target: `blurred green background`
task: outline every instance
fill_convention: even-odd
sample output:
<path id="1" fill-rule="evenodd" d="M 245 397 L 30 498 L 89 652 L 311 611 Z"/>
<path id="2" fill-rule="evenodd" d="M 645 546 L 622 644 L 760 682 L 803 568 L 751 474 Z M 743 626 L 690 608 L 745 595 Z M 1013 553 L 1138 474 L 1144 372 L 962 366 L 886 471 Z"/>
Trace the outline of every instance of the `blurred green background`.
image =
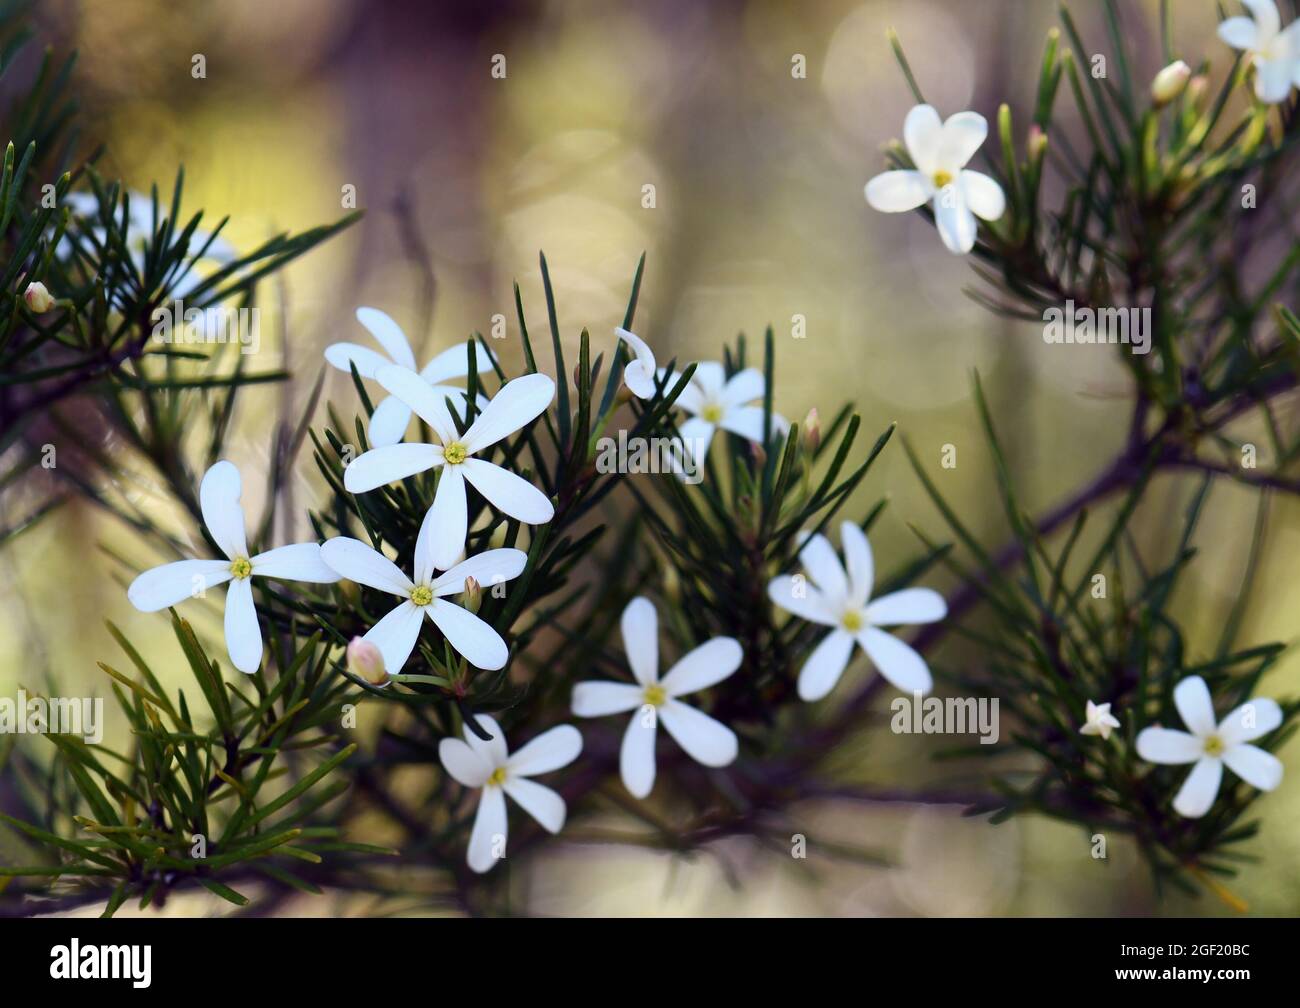
<path id="1" fill-rule="evenodd" d="M 259 510 L 269 422 L 284 396 L 303 400 L 330 341 L 367 338 L 352 316 L 356 305 L 380 306 L 407 328 L 421 361 L 503 314 L 515 336 L 511 281 L 517 279 L 533 318 L 543 312 L 537 250 L 546 250 L 559 296 L 559 320 L 572 348 L 585 325 L 598 348 L 611 350 L 638 255 L 649 253 L 636 330 L 667 357 L 718 359 L 723 341 L 775 327 L 778 365 L 776 409 L 796 420 L 816 406 L 825 419 L 853 398 L 870 437 L 896 420 L 967 521 L 992 545 L 1006 537 L 971 399 L 972 370 L 983 375 L 1026 504 L 1041 510 L 1077 487 L 1113 454 L 1127 424 L 1127 378 L 1108 347 L 1044 346 L 1038 326 L 992 318 L 961 293 L 976 278 L 918 215 L 876 215 L 861 195 L 913 101 L 886 45 L 886 28 L 897 29 L 922 89 L 943 116 L 971 107 L 991 118 L 1005 99 L 1024 122 L 1054 4 L 1024 0 L 911 0 L 612 4 L 595 2 L 364 3 L 359 0 L 223 0 L 219 3 L 49 0 L 38 14 L 50 42 L 81 51 L 76 80 L 91 132 L 108 145 L 100 169 L 141 190 L 157 179 L 166 197 L 177 163 L 185 163 L 188 208 L 233 215 L 226 234 L 243 249 L 280 230 L 304 228 L 340 217 L 343 187 L 355 186 L 363 223 L 288 269 L 284 285 L 263 287 L 260 371 L 287 364 L 297 383 L 248 390 L 231 457 L 244 471 L 248 512 Z M 734 840 L 691 862 L 632 849 L 553 845 L 531 866 L 530 903 L 537 913 L 989 914 L 1227 913 L 1216 899 L 1156 901 L 1131 847 L 1112 837 L 1108 862 L 1095 862 L 1081 833 L 1033 819 L 992 827 L 945 809 L 874 805 L 834 809 L 806 804 L 790 814 L 804 834 L 883 850 L 900 863 L 893 870 L 774 857 Z M 182 676 L 165 619 L 134 612 L 125 598 L 126 571 L 98 548 L 104 542 L 143 568 L 157 560 L 89 505 L 71 505 L 0 554 L 0 690 L 37 685 L 48 667 L 67 691 L 109 692 L 93 662 L 118 655 L 101 622 L 112 618 L 157 666 Z M 1213 493 L 1197 559 L 1180 597 L 1193 647 L 1209 647 L 1235 595 L 1250 539 L 1255 496 L 1225 485 Z M 1300 791 L 1295 771 L 1258 806 L 1267 824 L 1251 850 L 1262 858 L 1232 888 L 1258 913 L 1292 913 L 1300 906 Z M 866 483 L 861 505 L 886 493 L 892 501 L 873 538 L 880 568 L 893 569 L 919 550 L 907 522 L 943 538 L 944 528 L 896 445 L 888 448 Z M 1300 508 L 1274 501 L 1267 554 L 1241 643 L 1291 639 L 1298 593 L 1288 560 L 1300 550 Z M 944 781 L 945 768 L 918 760 L 925 744 L 874 730 L 868 750 L 843 754 L 862 776 L 879 782 Z M 1215 4 L 1182 0 L 1174 6 L 1179 53 L 1194 65 L 1208 54 L 1221 72 L 1231 56 L 1214 37 Z M 1154 556 L 1169 540 L 1168 511 L 1191 483 L 1164 477 L 1139 525 Z M 1159 70 L 1153 3 L 1126 2 L 1143 78 Z M 1300 663 L 1292 654 L 1265 684 L 1270 696 L 1296 692 Z M 285 905 L 289 913 L 365 912 L 364 904 L 305 899 Z M 1099 2 L 1071 5 L 1085 37 L 1101 41 Z M 345 377 L 331 372 L 326 393 L 350 408 L 354 397 Z M 174 913 L 215 912 L 212 897 L 172 900 Z M 297 503 L 311 507 L 320 489 L 305 461 Z M 944 443 L 958 447 L 957 469 L 937 468 Z M 191 78 L 193 55 L 206 56 L 207 79 Z M 494 55 L 505 56 L 506 78 L 491 76 Z M 950 647 L 937 664 L 973 658 Z M 187 614 L 218 634 L 215 615 Z M 845 678 L 855 684 L 866 673 L 859 658 Z M 791 75 L 796 54 L 806 59 L 806 78 Z M 806 319 L 806 339 L 792 338 L 796 316 Z M 643 186 L 654 185 L 654 207 L 643 207 Z M 1073 100 L 1058 103 L 1067 125 Z"/>

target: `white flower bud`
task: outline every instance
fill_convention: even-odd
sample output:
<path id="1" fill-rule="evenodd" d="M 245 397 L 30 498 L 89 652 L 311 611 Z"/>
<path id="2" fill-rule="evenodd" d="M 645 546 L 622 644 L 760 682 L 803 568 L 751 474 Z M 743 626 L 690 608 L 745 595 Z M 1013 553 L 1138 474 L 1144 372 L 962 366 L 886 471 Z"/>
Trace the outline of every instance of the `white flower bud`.
<path id="1" fill-rule="evenodd" d="M 1180 60 L 1165 67 L 1156 75 L 1151 86 L 1151 96 L 1156 107 L 1162 107 L 1170 103 L 1181 95 L 1191 77 L 1191 70 L 1184 61 Z"/>
<path id="2" fill-rule="evenodd" d="M 24 293 L 24 299 L 30 311 L 37 315 L 47 312 L 54 306 L 55 300 L 43 283 L 37 281 L 28 285 Z"/>
<path id="3" fill-rule="evenodd" d="M 375 686 L 381 686 L 387 683 L 388 675 L 382 654 L 374 644 L 360 637 L 354 637 L 347 647 L 347 664 L 349 672 Z"/>

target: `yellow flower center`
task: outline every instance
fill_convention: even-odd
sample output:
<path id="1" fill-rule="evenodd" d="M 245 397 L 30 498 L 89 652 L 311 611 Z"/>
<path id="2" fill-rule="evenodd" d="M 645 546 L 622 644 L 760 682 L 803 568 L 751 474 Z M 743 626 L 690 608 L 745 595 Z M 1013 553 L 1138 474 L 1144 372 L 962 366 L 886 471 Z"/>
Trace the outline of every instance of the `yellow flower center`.
<path id="1" fill-rule="evenodd" d="M 701 412 L 701 417 L 708 422 L 716 424 L 723 418 L 723 409 L 720 405 L 711 403 L 705 406 Z"/>
<path id="2" fill-rule="evenodd" d="M 469 453 L 466 445 L 461 442 L 452 442 L 444 447 L 444 459 L 447 464 L 456 465 L 464 462 Z"/>
<path id="3" fill-rule="evenodd" d="M 855 633 L 862 629 L 863 625 L 863 618 L 860 612 L 856 611 L 849 611 L 844 614 L 841 621 L 843 628 L 851 633 Z"/>
<path id="4" fill-rule="evenodd" d="M 1225 749 L 1225 745 L 1222 739 L 1217 735 L 1211 735 L 1204 740 L 1204 753 L 1209 756 L 1221 756 Z"/>
<path id="5" fill-rule="evenodd" d="M 941 189 L 951 184 L 954 180 L 953 175 L 946 171 L 941 170 L 935 172 L 932 178 L 934 184 L 937 188 Z"/>
<path id="6" fill-rule="evenodd" d="M 498 767 L 492 773 L 488 779 L 487 784 L 494 786 L 502 786 L 506 779 L 507 772 L 505 767 Z"/>
<path id="7" fill-rule="evenodd" d="M 427 606 L 433 601 L 433 593 L 431 587 L 427 585 L 419 585 L 412 590 L 410 598 L 415 605 L 422 607 Z"/>
<path id="8" fill-rule="evenodd" d="M 664 704 L 667 699 L 667 694 L 661 685 L 655 684 L 646 687 L 644 693 L 645 702 L 649 705 L 656 708 Z"/>
<path id="9" fill-rule="evenodd" d="M 240 557 L 233 560 L 230 565 L 230 570 L 233 577 L 240 580 L 248 578 L 253 570 L 250 561 L 246 558 Z"/>

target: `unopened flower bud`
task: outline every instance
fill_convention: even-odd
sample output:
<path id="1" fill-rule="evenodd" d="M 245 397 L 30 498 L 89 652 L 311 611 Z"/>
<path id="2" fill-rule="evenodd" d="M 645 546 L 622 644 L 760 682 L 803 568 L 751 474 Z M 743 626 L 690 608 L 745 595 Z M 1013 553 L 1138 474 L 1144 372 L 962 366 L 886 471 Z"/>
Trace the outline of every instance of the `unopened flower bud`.
<path id="1" fill-rule="evenodd" d="M 463 608 L 472 613 L 477 613 L 481 605 L 482 599 L 482 592 L 481 587 L 476 579 L 472 577 L 466 577 L 464 585 L 464 603 Z"/>
<path id="2" fill-rule="evenodd" d="M 382 654 L 374 644 L 361 637 L 354 637 L 347 647 L 347 665 L 349 672 L 375 686 L 385 685 L 388 681 L 388 675 Z"/>
<path id="3" fill-rule="evenodd" d="M 1048 136 L 1037 123 L 1031 125 L 1027 135 L 1026 148 L 1030 163 L 1039 161 L 1045 153 L 1048 142 Z"/>
<path id="4" fill-rule="evenodd" d="M 761 468 L 766 464 L 767 458 L 767 453 L 763 445 L 757 442 L 751 442 L 749 447 L 752 458 L 756 465 Z"/>
<path id="5" fill-rule="evenodd" d="M 1205 74 L 1196 74 L 1189 82 L 1187 86 L 1187 98 L 1193 107 L 1197 107 L 1203 102 L 1209 87 L 1209 81 Z"/>
<path id="6" fill-rule="evenodd" d="M 55 300 L 43 283 L 37 281 L 28 285 L 24 293 L 24 299 L 29 310 L 36 314 L 41 314 L 47 312 L 53 307 Z"/>
<path id="7" fill-rule="evenodd" d="M 1191 77 L 1191 69 L 1184 61 L 1180 60 L 1165 67 L 1156 75 L 1151 86 L 1151 96 L 1156 107 L 1163 107 L 1179 97 L 1183 92 Z"/>
<path id="8" fill-rule="evenodd" d="M 820 445 L 821 437 L 821 430 L 818 410 L 814 406 L 809 411 L 804 421 L 803 428 L 805 447 L 809 453 L 815 453 Z"/>

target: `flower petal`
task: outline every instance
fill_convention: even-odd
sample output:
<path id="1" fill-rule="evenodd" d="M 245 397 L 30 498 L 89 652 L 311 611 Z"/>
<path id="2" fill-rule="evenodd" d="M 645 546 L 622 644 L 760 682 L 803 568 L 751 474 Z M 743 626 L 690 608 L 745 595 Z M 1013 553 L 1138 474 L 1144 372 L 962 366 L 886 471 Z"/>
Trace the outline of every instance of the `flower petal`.
<path id="1" fill-rule="evenodd" d="M 988 129 L 987 122 L 983 116 L 973 111 L 963 111 L 950 116 L 943 125 L 938 162 L 938 167 L 955 176 L 963 169 L 986 139 Z"/>
<path id="2" fill-rule="evenodd" d="M 701 387 L 697 384 L 693 375 L 673 404 L 693 414 L 700 412 L 704 405 L 704 399 Z M 672 391 L 681 376 L 678 371 L 671 371 L 667 368 L 659 368 L 656 373 L 656 381 L 663 384 L 666 395 Z"/>
<path id="3" fill-rule="evenodd" d="M 383 348 L 393 363 L 414 370 L 416 365 L 409 341 L 402 330 L 392 318 L 382 311 L 371 307 L 361 307 L 356 310 L 356 318 L 371 334 Z"/>
<path id="4" fill-rule="evenodd" d="M 1255 23 L 1251 18 L 1243 16 L 1235 16 L 1224 21 L 1219 25 L 1217 34 L 1221 40 L 1231 47 L 1240 50 L 1256 50 L 1259 37 L 1258 30 Z"/>
<path id="5" fill-rule="evenodd" d="M 449 379 L 466 377 L 469 372 L 469 351 L 468 341 L 450 347 L 437 355 L 419 371 L 420 376 L 431 385 L 438 385 Z M 493 362 L 488 352 L 479 344 L 476 348 L 475 357 L 477 372 L 481 374 L 493 370 Z"/>
<path id="6" fill-rule="evenodd" d="M 411 409 L 395 396 L 389 395 L 380 401 L 371 416 L 367 433 L 371 447 L 385 447 L 401 441 L 409 425 L 412 413 Z"/>
<path id="7" fill-rule="evenodd" d="M 539 525 L 550 521 L 554 516 L 554 507 L 545 494 L 520 476 L 494 463 L 475 458 L 467 458 L 459 467 L 468 481 L 493 505 L 501 512 L 529 525 Z"/>
<path id="8" fill-rule="evenodd" d="M 340 580 L 340 574 L 322 559 L 320 545 L 314 541 L 283 546 L 258 554 L 250 559 L 254 575 L 258 576 L 317 583 L 332 583 Z"/>
<path id="9" fill-rule="evenodd" d="M 939 167 L 939 159 L 943 137 L 943 125 L 936 110 L 927 103 L 913 107 L 907 114 L 903 128 L 904 143 L 917 169 L 927 176 L 932 176 Z"/>
<path id="10" fill-rule="evenodd" d="M 431 506 L 422 520 L 415 545 L 412 566 L 412 580 L 414 584 L 427 584 L 435 577 L 435 540 L 442 532 L 437 526 L 437 516 Z"/>
<path id="11" fill-rule="evenodd" d="M 693 461 L 700 465 L 706 460 L 715 430 L 715 425 L 699 417 L 693 417 L 678 425 L 678 431 L 683 445 Z"/>
<path id="12" fill-rule="evenodd" d="M 1258 32 L 1260 44 L 1265 44 L 1278 34 L 1281 20 L 1279 11 L 1275 0 L 1242 0 L 1243 4 L 1250 10 Z"/>
<path id="13" fill-rule="evenodd" d="M 435 598 L 425 611 L 454 649 L 475 667 L 486 670 L 497 670 L 505 665 L 509 657 L 509 650 L 503 639 L 490 625 L 473 613 L 444 599 Z"/>
<path id="14" fill-rule="evenodd" d="M 249 674 L 256 672 L 260 666 L 263 650 L 263 643 L 254 604 L 250 578 L 231 580 L 227 593 L 224 618 L 225 639 L 229 656 L 233 666 L 240 671 Z"/>
<path id="15" fill-rule="evenodd" d="M 1142 730 L 1136 738 L 1136 749 L 1141 758 L 1150 762 L 1160 764 L 1183 764 L 1193 762 L 1203 755 L 1203 744 L 1197 737 L 1186 732 L 1155 726 L 1151 726 Z"/>
<path id="16" fill-rule="evenodd" d="M 1226 746 L 1253 741 L 1273 731 L 1281 725 L 1283 717 L 1280 706 L 1270 698 L 1256 698 L 1234 709 L 1218 723 L 1217 733 Z"/>
<path id="17" fill-rule="evenodd" d="M 768 597 L 775 605 L 805 620 L 829 626 L 838 626 L 839 614 L 833 611 L 820 591 L 803 576 L 782 575 L 775 578 L 768 584 Z"/>
<path id="18" fill-rule="evenodd" d="M 607 681 L 588 681 L 576 684 L 573 689 L 571 701 L 572 712 L 578 717 L 596 717 L 633 710 L 644 703 L 644 687 L 626 683 Z"/>
<path id="19" fill-rule="evenodd" d="M 384 660 L 385 669 L 390 675 L 399 674 L 415 647 L 423 619 L 422 610 L 407 599 L 379 620 L 363 637 L 378 648 Z"/>
<path id="20" fill-rule="evenodd" d="M 890 634 L 873 627 L 867 627 L 855 635 L 881 675 L 899 690 L 908 693 L 919 691 L 923 694 L 929 692 L 933 685 L 932 676 L 923 658 L 909 645 Z"/>
<path id="21" fill-rule="evenodd" d="M 1006 205 L 1005 194 L 996 180 L 980 172 L 964 169 L 957 178 L 965 203 L 975 215 L 989 221 L 999 220 L 1005 211 Z"/>
<path id="22" fill-rule="evenodd" d="M 636 798 L 645 798 L 653 789 L 656 771 L 655 756 L 656 722 L 656 708 L 649 704 L 642 704 L 640 708 L 632 714 L 622 740 L 620 751 L 620 775 L 627 790 Z"/>
<path id="23" fill-rule="evenodd" d="M 1267 104 L 1276 104 L 1286 101 L 1293 85 L 1296 68 L 1295 60 L 1289 58 L 1277 59 L 1269 59 L 1257 58 L 1255 62 L 1255 93 L 1259 100 Z"/>
<path id="24" fill-rule="evenodd" d="M 498 860 L 497 851 L 504 852 L 508 833 L 508 827 L 504 792 L 500 787 L 490 786 L 482 789 L 467 852 L 467 862 L 473 871 L 483 874 L 493 868 Z"/>
<path id="25" fill-rule="evenodd" d="M 836 629 L 826 636 L 807 659 L 799 673 L 798 684 L 798 693 L 801 699 L 810 702 L 818 700 L 830 693 L 846 669 L 855 639 L 843 629 Z"/>
<path id="26" fill-rule="evenodd" d="M 462 740 L 458 738 L 443 738 L 439 744 L 439 758 L 446 772 L 462 786 L 473 788 L 483 787 L 494 769 L 483 757 Z"/>
<path id="27" fill-rule="evenodd" d="M 562 797 L 554 790 L 536 782 L 525 778 L 508 779 L 502 786 L 504 792 L 550 833 L 557 834 L 563 827 L 566 816 L 566 806 Z"/>
<path id="28" fill-rule="evenodd" d="M 708 715 L 675 699 L 670 699 L 659 710 L 659 715 L 666 730 L 693 759 L 706 766 L 715 767 L 726 766 L 735 760 L 738 750 L 737 737 L 730 728 Z"/>
<path id="29" fill-rule="evenodd" d="M 908 588 L 882 597 L 871 602 L 866 609 L 867 620 L 876 625 L 893 626 L 935 622 L 945 617 L 947 612 L 946 602 L 939 593 L 927 588 Z"/>
<path id="30" fill-rule="evenodd" d="M 926 175 L 914 170 L 890 170 L 874 176 L 865 185 L 864 194 L 869 206 L 878 211 L 888 213 L 908 212 L 924 205 L 934 192 L 934 185 Z"/>
<path id="31" fill-rule="evenodd" d="M 467 430 L 463 440 L 470 453 L 475 454 L 521 429 L 547 409 L 555 395 L 555 382 L 546 375 L 535 373 L 517 378 L 507 383 L 490 401 Z"/>
<path id="32" fill-rule="evenodd" d="M 466 578 L 472 577 L 486 591 L 496 584 L 511 580 L 522 572 L 527 562 L 527 555 L 524 551 L 513 548 L 496 548 L 470 557 L 448 570 L 432 581 L 430 586 L 436 596 L 446 596 L 463 592 Z"/>
<path id="33" fill-rule="evenodd" d="M 349 374 L 354 364 L 360 378 L 373 379 L 379 368 L 392 365 L 393 361 L 374 350 L 361 345 L 349 342 L 339 342 L 326 347 L 324 354 L 326 361 L 337 369 Z"/>
<path id="34" fill-rule="evenodd" d="M 1227 747 L 1222 756 L 1222 760 L 1232 771 L 1249 784 L 1263 791 L 1273 791 L 1281 782 L 1283 775 L 1283 765 L 1279 759 L 1272 754 L 1255 746 L 1246 744 L 1240 744 Z"/>
<path id="35" fill-rule="evenodd" d="M 829 540 L 822 534 L 814 534 L 807 537 L 800 548 L 799 559 L 810 577 L 825 596 L 828 605 L 837 606 L 849 598 L 849 584 L 843 567 Z"/>
<path id="36" fill-rule="evenodd" d="M 446 403 L 447 389 L 441 387 L 436 389 L 412 369 L 390 365 L 377 369 L 375 378 L 383 388 L 412 410 L 433 429 L 439 439 L 444 445 L 458 438 L 457 431 Z"/>
<path id="37" fill-rule="evenodd" d="M 510 756 L 506 765 L 511 774 L 523 777 L 529 777 L 551 772 L 572 763 L 582 750 L 582 735 L 576 728 L 570 725 L 559 725 L 539 735 Z"/>
<path id="38" fill-rule="evenodd" d="M 216 544 L 231 559 L 247 556 L 244 516 L 239 502 L 241 493 L 241 478 L 238 470 L 230 461 L 220 460 L 209 468 L 203 477 L 200 488 L 200 502 L 204 523 Z"/>
<path id="39" fill-rule="evenodd" d="M 743 651 L 738 641 L 729 637 L 716 637 L 698 646 L 680 658 L 661 680 L 661 685 L 669 697 L 679 697 L 705 689 L 727 678 L 735 672 L 743 658 Z"/>
<path id="40" fill-rule="evenodd" d="M 326 541 L 320 548 L 321 560 L 344 578 L 401 597 L 406 597 L 414 586 L 412 582 L 392 561 L 365 543 L 350 537 L 336 537 Z"/>
<path id="41" fill-rule="evenodd" d="M 1175 797 L 1173 804 L 1175 811 L 1188 818 L 1198 818 L 1207 812 L 1215 800 L 1221 782 L 1223 762 L 1219 759 L 1210 757 L 1203 757 L 1198 760 Z"/>
<path id="42" fill-rule="evenodd" d="M 732 375 L 727 381 L 720 395 L 720 400 L 724 406 L 742 406 L 765 397 L 765 380 L 762 372 L 756 368 L 746 368 Z"/>
<path id="43" fill-rule="evenodd" d="M 961 192 L 955 184 L 950 184 L 939 191 L 935 196 L 934 207 L 937 229 L 946 248 L 954 254 L 965 254 L 970 252 L 974 245 L 978 229 L 975 217 L 966 205 Z"/>
<path id="44" fill-rule="evenodd" d="M 764 409 L 760 406 L 734 406 L 726 409 L 718 423 L 718 426 L 750 441 L 760 443 L 764 442 Z M 775 418 L 773 428 L 775 430 Z"/>
<path id="45" fill-rule="evenodd" d="M 874 562 L 872 550 L 865 532 L 854 522 L 844 521 L 841 525 L 840 533 L 841 545 L 847 565 L 849 589 L 848 600 L 856 606 L 863 606 L 869 597 L 874 586 Z"/>
<path id="46" fill-rule="evenodd" d="M 487 740 L 482 739 L 472 732 L 467 725 L 463 727 L 463 733 L 468 744 L 486 760 L 493 768 L 504 767 L 508 760 L 509 755 L 504 733 L 494 718 L 485 714 L 477 714 L 476 718 L 478 725 L 491 737 Z"/>
<path id="47" fill-rule="evenodd" d="M 653 605 L 646 597 L 634 597 L 627 605 L 620 616 L 620 628 L 628 664 L 637 682 L 644 686 L 658 682 L 658 644 L 657 613 Z"/>
<path id="48" fill-rule="evenodd" d="M 425 471 L 443 463 L 442 447 L 418 442 L 414 443 L 400 443 L 372 449 L 355 458 L 344 470 L 344 483 L 347 490 L 353 493 L 362 493 Z"/>
<path id="49" fill-rule="evenodd" d="M 626 367 L 624 373 L 624 383 L 632 393 L 642 399 L 652 398 L 656 390 L 656 361 L 652 350 L 647 343 L 635 334 L 618 326 L 615 330 L 616 336 L 626 342 L 631 350 L 633 358 Z"/>
<path id="50" fill-rule="evenodd" d="M 206 589 L 224 583 L 232 578 L 229 561 L 192 559 L 168 563 L 143 572 L 128 587 L 128 599 L 134 607 L 143 612 L 154 612 L 176 604 L 188 598 L 202 596 Z"/>
<path id="51" fill-rule="evenodd" d="M 1200 676 L 1189 676 L 1180 681 L 1175 688 L 1173 696 L 1175 705 L 1185 726 L 1192 734 L 1203 737 L 1216 731 L 1217 721 L 1208 687 Z"/>
<path id="52" fill-rule="evenodd" d="M 437 569 L 450 569 L 459 561 L 464 552 L 468 527 L 467 502 L 462 465 L 445 465 L 441 471 L 433 502 L 422 525 L 428 524 L 430 531 L 425 540 L 425 551 L 420 561 L 425 564 L 431 563 Z"/>

